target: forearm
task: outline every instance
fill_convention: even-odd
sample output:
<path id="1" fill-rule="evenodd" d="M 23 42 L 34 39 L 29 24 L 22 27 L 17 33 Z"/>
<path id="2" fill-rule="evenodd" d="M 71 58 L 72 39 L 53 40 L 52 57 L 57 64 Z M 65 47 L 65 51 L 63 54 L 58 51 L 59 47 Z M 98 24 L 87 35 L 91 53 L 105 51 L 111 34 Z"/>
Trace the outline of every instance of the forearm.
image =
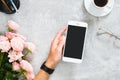
<path id="1" fill-rule="evenodd" d="M 65 41 L 65 37 L 63 35 L 67 28 L 65 27 L 61 29 L 57 34 L 53 41 L 52 41 L 49 55 L 45 63 L 43 63 L 42 67 L 41 65 L 41 70 L 39 72 L 36 76 L 34 80 L 48 80 L 50 76 L 50 73 L 51 75 L 57 65 L 60 61 L 62 56 L 62 51 Z M 48 69 L 47 71 L 45 70 Z"/>
<path id="2" fill-rule="evenodd" d="M 41 69 L 37 75 L 36 76 L 34 80 L 48 80 L 48 79 L 50 75 Z"/>
<path id="3" fill-rule="evenodd" d="M 43 70 L 41 69 L 37 75 L 36 76 L 34 80 L 48 80 L 50 76 L 50 74 L 49 74 Z M 45 66 L 47 66 L 49 68 L 54 69 L 56 65 L 55 64 L 54 65 L 52 61 L 48 60 L 45 62 Z"/>

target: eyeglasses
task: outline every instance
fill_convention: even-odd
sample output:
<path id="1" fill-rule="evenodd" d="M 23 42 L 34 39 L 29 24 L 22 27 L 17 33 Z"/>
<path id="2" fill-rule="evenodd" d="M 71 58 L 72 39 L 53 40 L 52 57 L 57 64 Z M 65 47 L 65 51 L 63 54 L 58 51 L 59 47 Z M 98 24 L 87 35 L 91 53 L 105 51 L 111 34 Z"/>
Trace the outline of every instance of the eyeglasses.
<path id="1" fill-rule="evenodd" d="M 97 33 L 97 38 L 101 41 L 105 42 L 109 44 L 112 42 L 115 47 L 120 48 L 120 37 L 116 35 L 112 32 L 108 30 L 103 28 L 99 28 L 98 32 Z"/>
<path id="2" fill-rule="evenodd" d="M 0 0 L 0 11 L 5 13 L 10 14 L 17 12 L 20 5 L 20 1 L 18 0 Z"/>

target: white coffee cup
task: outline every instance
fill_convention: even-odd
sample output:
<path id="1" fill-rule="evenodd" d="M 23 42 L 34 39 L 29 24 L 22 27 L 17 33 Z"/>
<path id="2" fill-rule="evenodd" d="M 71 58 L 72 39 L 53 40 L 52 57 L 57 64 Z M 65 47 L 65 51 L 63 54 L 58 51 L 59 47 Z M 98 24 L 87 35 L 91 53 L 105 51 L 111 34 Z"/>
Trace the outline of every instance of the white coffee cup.
<path id="1" fill-rule="evenodd" d="M 85 7 L 88 12 L 92 15 L 98 17 L 104 16 L 110 13 L 112 10 L 114 4 L 114 0 L 84 0 Z"/>

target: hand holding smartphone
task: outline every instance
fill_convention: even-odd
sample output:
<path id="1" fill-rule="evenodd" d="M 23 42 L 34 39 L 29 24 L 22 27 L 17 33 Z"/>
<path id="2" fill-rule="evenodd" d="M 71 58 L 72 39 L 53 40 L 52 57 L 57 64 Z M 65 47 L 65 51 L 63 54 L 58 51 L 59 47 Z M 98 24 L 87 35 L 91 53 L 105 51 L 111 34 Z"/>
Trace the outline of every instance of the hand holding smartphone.
<path id="1" fill-rule="evenodd" d="M 85 43 L 85 39 L 87 31 L 88 24 L 84 22 L 70 21 L 68 23 L 68 28 L 67 33 L 66 40 L 63 52 L 63 61 L 71 62 L 76 63 L 81 63 L 83 58 L 84 57 L 82 57 L 84 53 Z"/>

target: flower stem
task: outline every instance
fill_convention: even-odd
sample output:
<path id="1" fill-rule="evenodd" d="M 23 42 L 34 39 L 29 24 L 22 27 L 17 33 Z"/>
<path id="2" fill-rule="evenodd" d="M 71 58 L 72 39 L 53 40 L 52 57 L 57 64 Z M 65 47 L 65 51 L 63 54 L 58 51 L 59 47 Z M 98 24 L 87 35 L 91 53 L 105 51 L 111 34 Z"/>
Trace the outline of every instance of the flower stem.
<path id="1" fill-rule="evenodd" d="M 4 53 L 0 52 L 0 67 L 1 69 L 2 60 L 3 62 Z"/>
<path id="2" fill-rule="evenodd" d="M 26 59 L 27 54 L 28 56 L 29 51 L 27 49 L 23 57 L 23 59 Z"/>
<path id="3" fill-rule="evenodd" d="M 27 58 L 25 57 L 29 54 L 27 53 L 25 53 L 24 58 Z"/>

